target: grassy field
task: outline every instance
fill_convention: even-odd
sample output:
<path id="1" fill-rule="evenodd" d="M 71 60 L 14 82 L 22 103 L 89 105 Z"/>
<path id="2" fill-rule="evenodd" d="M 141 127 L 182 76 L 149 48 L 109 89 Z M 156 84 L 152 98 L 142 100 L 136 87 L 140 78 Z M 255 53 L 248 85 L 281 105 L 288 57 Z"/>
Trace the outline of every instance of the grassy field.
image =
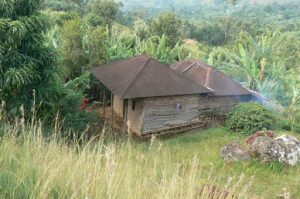
<path id="1" fill-rule="evenodd" d="M 209 198 L 210 191 L 208 187 L 214 186 L 222 196 L 229 193 L 238 198 L 277 198 L 284 193 L 284 189 L 291 194 L 292 198 L 300 198 L 300 166 L 292 167 L 283 166 L 279 164 L 265 165 L 255 161 L 232 163 L 224 163 L 220 157 L 220 148 L 235 138 L 244 143 L 244 138 L 238 138 L 222 129 L 213 129 L 202 132 L 188 134 L 165 140 L 154 140 L 147 142 L 138 142 L 126 139 L 115 142 L 106 142 L 94 141 L 84 144 L 67 144 L 54 138 L 46 140 L 41 137 L 42 130 L 38 127 L 28 128 L 14 128 L 10 126 L 1 127 L 1 131 L 9 135 L 1 138 L 0 145 L 0 198 L 82 198 L 86 199 L 103 198 L 198 198 Z M 23 137 L 18 137 L 13 135 L 23 130 Z"/>

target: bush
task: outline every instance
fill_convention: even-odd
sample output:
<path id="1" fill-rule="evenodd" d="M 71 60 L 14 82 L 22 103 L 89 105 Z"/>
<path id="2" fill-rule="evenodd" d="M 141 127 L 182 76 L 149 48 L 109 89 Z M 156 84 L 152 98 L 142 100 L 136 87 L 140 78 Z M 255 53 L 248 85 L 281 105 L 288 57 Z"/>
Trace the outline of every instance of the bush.
<path id="1" fill-rule="evenodd" d="M 297 132 L 295 133 L 300 133 L 300 125 L 298 124 L 294 126 L 293 131 Z"/>
<path id="2" fill-rule="evenodd" d="M 220 45 L 224 43 L 224 35 L 225 33 L 218 24 L 205 24 L 200 27 L 190 25 L 190 37 L 193 39 L 195 39 L 202 42 L 206 42 L 207 44 L 216 46 Z"/>
<path id="3" fill-rule="evenodd" d="M 300 107 L 298 107 L 298 111 L 295 116 L 295 124 L 293 128 L 293 131 L 297 132 L 295 133 L 300 133 L 300 108 L 299 110 Z"/>
<path id="4" fill-rule="evenodd" d="M 83 96 L 79 93 L 73 93 L 63 98 L 60 103 L 60 108 L 61 114 L 63 121 L 62 132 L 63 136 L 71 138 L 79 138 L 89 125 L 91 125 L 100 121 L 100 118 L 96 112 L 89 112 L 80 109 L 81 104 L 83 99 Z"/>
<path id="5" fill-rule="evenodd" d="M 270 129 L 272 123 L 273 117 L 271 112 L 261 105 L 257 103 L 242 103 L 238 105 L 237 105 L 231 113 L 230 113 L 226 122 L 226 127 L 231 131 L 237 133 L 239 133 L 246 136 L 254 133 L 261 130 Z"/>
<path id="6" fill-rule="evenodd" d="M 63 136 L 70 138 L 76 138 L 76 139 L 81 137 L 83 132 L 84 133 L 87 129 L 87 127 L 96 123 L 100 122 L 100 118 L 97 113 L 98 112 L 87 112 L 83 110 L 78 110 L 67 114 L 64 119 L 63 126 Z"/>
<path id="7" fill-rule="evenodd" d="M 291 131 L 292 129 L 292 125 L 290 121 L 285 119 L 280 119 L 279 126 L 281 130 Z"/>

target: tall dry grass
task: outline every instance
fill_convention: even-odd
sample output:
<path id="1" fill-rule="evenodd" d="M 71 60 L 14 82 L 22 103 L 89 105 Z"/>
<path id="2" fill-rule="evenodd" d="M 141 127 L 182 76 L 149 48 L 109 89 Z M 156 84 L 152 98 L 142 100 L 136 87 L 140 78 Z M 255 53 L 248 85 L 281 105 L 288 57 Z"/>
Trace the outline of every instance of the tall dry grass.
<path id="1" fill-rule="evenodd" d="M 243 175 L 232 177 L 227 177 L 225 172 L 221 174 L 215 172 L 213 165 L 208 173 L 201 166 L 200 161 L 196 155 L 192 158 L 182 161 L 173 161 L 170 149 L 155 141 L 138 144 L 131 140 L 114 142 L 99 140 L 92 140 L 84 144 L 66 142 L 58 138 L 59 131 L 54 128 L 52 138 L 43 137 L 43 129 L 41 125 L 36 123 L 24 124 L 19 123 L 15 125 L 1 125 L 1 131 L 3 135 L 0 142 L 0 198 L 82 198 L 86 199 L 105 198 L 161 198 L 165 199 L 184 198 L 249 198 L 247 191 L 252 182 Z"/>

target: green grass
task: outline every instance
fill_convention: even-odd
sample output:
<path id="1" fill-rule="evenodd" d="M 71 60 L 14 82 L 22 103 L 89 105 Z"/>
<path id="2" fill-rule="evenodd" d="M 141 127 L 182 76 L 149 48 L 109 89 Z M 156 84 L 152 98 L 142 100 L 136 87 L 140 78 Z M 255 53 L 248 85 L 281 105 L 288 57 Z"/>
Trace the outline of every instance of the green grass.
<path id="1" fill-rule="evenodd" d="M 117 142 L 108 142 L 94 141 L 84 144 L 67 144 L 57 139 L 53 138 L 46 140 L 41 136 L 42 132 L 41 128 L 18 128 L 7 125 L 0 128 L 7 136 L 2 137 L 0 141 L 0 198 L 142 198 L 198 198 L 208 198 L 210 192 L 207 187 L 214 186 L 221 190 L 225 190 L 239 198 L 276 198 L 283 193 L 285 187 L 292 194 L 292 198 L 300 197 L 300 166 L 294 167 L 283 166 L 278 164 L 270 165 L 262 164 L 256 161 L 224 163 L 220 157 L 220 148 L 234 139 L 244 142 L 244 138 L 234 136 L 223 129 L 211 129 L 206 131 L 178 136 L 170 139 L 158 140 L 151 142 L 137 142 L 125 139 Z M 207 189 L 199 191 L 205 184 Z M 14 136 L 18 132 L 23 136 Z"/>
<path id="2" fill-rule="evenodd" d="M 241 144 L 245 144 L 246 139 L 242 137 L 237 137 L 223 129 L 213 129 L 200 133 L 196 133 L 175 138 L 164 142 L 164 143 L 172 152 L 171 154 L 175 160 L 188 159 L 192 157 L 192 153 L 197 155 L 203 168 L 209 169 L 212 164 L 217 175 L 226 174 L 224 177 L 229 176 L 238 176 L 245 175 L 245 179 L 252 179 L 251 186 L 248 191 L 252 195 L 264 198 L 276 198 L 276 196 L 283 194 L 283 189 L 286 188 L 292 194 L 292 198 L 300 198 L 300 191 L 299 187 L 300 183 L 300 165 L 293 167 L 288 166 L 277 163 L 274 163 L 270 165 L 261 163 L 257 160 L 227 163 L 221 160 L 220 155 L 221 147 L 227 144 L 234 139 L 239 140 Z M 296 134 L 288 132 L 277 132 L 277 135 L 288 134 L 296 137 L 300 140 L 300 134 Z"/>

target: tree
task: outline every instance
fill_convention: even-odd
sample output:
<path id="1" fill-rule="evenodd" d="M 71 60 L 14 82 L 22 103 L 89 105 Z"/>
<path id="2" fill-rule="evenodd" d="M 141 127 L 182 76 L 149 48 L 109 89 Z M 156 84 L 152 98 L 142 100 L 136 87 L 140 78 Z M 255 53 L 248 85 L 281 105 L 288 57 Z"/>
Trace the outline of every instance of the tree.
<path id="1" fill-rule="evenodd" d="M 82 26 L 81 22 L 82 21 L 78 18 L 75 19 L 66 21 L 63 26 L 61 31 L 62 41 L 61 47 L 62 63 L 63 69 L 65 73 L 65 78 L 66 80 L 70 80 L 82 74 L 81 68 L 87 64 L 88 62 L 84 49 L 83 42 L 83 37 L 84 33 L 81 26 Z"/>
<path id="2" fill-rule="evenodd" d="M 224 44 L 227 41 L 228 35 L 230 28 L 231 24 L 230 22 L 230 18 L 232 10 L 233 7 L 237 4 L 237 0 L 225 0 L 228 6 L 228 8 L 226 10 L 226 16 L 227 14 L 226 19 L 225 25 L 224 36 Z"/>
<path id="3" fill-rule="evenodd" d="M 291 127 L 293 131 L 296 125 L 297 119 L 300 119 L 300 118 L 297 118 L 297 114 L 299 114 L 300 112 L 300 82 L 299 73 L 297 77 L 297 72 L 293 70 L 286 75 L 286 79 L 287 87 L 288 88 L 286 93 L 287 95 L 285 96 L 288 101 L 287 115 L 290 122 L 291 122 Z"/>
<path id="4" fill-rule="evenodd" d="M 6 102 L 6 108 L 8 115 L 12 117 L 18 115 L 20 106 L 24 105 L 25 110 L 30 110 L 34 106 L 33 93 L 37 102 L 42 102 L 40 109 L 46 108 L 49 100 L 55 98 L 58 87 L 54 87 L 58 73 L 58 69 L 56 66 L 56 56 L 52 48 L 45 45 L 45 35 L 48 25 L 47 17 L 38 12 L 39 0 L 6 0 L 0 2 L 0 96 L 1 100 Z"/>
<path id="5" fill-rule="evenodd" d="M 161 37 L 163 35 L 165 35 L 167 37 L 168 43 L 169 45 L 174 46 L 180 39 L 180 30 L 179 32 L 182 23 L 180 19 L 178 19 L 176 15 L 174 13 L 170 12 L 165 12 L 167 13 L 164 13 L 152 21 L 150 29 L 151 29 L 151 33 L 153 33 Z"/>
<path id="6" fill-rule="evenodd" d="M 112 34 L 112 28 L 113 22 L 117 16 L 118 13 L 120 8 L 122 5 L 121 3 L 117 3 L 112 0 L 92 0 L 90 3 L 93 12 L 98 15 L 102 17 L 105 23 L 108 27 L 109 34 L 110 38 Z"/>
<path id="7" fill-rule="evenodd" d="M 85 20 L 89 26 L 95 27 L 103 25 L 104 23 L 103 19 L 98 15 L 94 14 L 95 13 L 91 13 L 85 16 Z"/>
<path id="8" fill-rule="evenodd" d="M 148 31 L 148 26 L 146 22 L 142 19 L 141 20 L 140 18 L 136 20 L 133 25 L 133 31 L 136 37 L 141 38 L 139 39 L 143 40 L 147 37 Z"/>
<path id="9" fill-rule="evenodd" d="M 261 93 L 270 99 L 275 99 L 283 102 L 281 98 L 283 94 L 288 89 L 285 85 L 285 80 L 284 76 L 288 72 L 285 66 L 285 61 L 282 59 L 277 57 L 277 53 L 278 46 L 285 45 L 285 41 L 286 35 L 279 32 L 279 31 L 265 33 L 257 40 L 249 34 L 243 31 L 237 41 L 237 48 L 233 50 L 221 49 L 214 50 L 210 55 L 208 63 L 219 66 L 228 71 L 232 70 L 239 71 L 244 79 L 246 86 Z"/>
<path id="10" fill-rule="evenodd" d="M 224 40 L 224 33 L 218 24 L 214 23 L 210 24 L 204 23 L 205 24 L 197 25 L 193 24 L 189 24 L 188 27 L 190 30 L 190 35 L 189 33 L 190 38 L 195 39 L 199 41 L 201 41 L 211 45 L 219 45 L 223 44 Z"/>
<path id="11" fill-rule="evenodd" d="M 137 37 L 133 38 L 121 38 L 123 37 L 114 38 L 111 41 L 109 50 L 110 58 L 115 60 L 124 59 L 135 56 L 143 54 L 147 54 L 158 60 L 159 60 L 165 63 L 173 63 L 176 61 L 187 59 L 190 55 L 190 51 L 183 46 L 178 43 L 177 42 L 173 48 L 168 45 L 167 37 L 163 35 L 160 37 L 156 35 L 143 40 Z"/>
<path id="12" fill-rule="evenodd" d="M 88 27 L 83 41 L 84 43 L 85 52 L 86 52 L 89 64 L 91 66 L 99 65 L 105 63 L 108 59 L 108 51 L 107 53 L 108 45 L 108 37 L 107 33 L 104 28 L 99 26 L 97 27 Z"/>
<path id="13" fill-rule="evenodd" d="M 59 11 L 71 11 L 82 12 L 82 8 L 84 8 L 80 5 L 83 3 L 81 0 L 40 0 L 41 3 L 40 8 L 43 9 L 49 9 Z"/>

